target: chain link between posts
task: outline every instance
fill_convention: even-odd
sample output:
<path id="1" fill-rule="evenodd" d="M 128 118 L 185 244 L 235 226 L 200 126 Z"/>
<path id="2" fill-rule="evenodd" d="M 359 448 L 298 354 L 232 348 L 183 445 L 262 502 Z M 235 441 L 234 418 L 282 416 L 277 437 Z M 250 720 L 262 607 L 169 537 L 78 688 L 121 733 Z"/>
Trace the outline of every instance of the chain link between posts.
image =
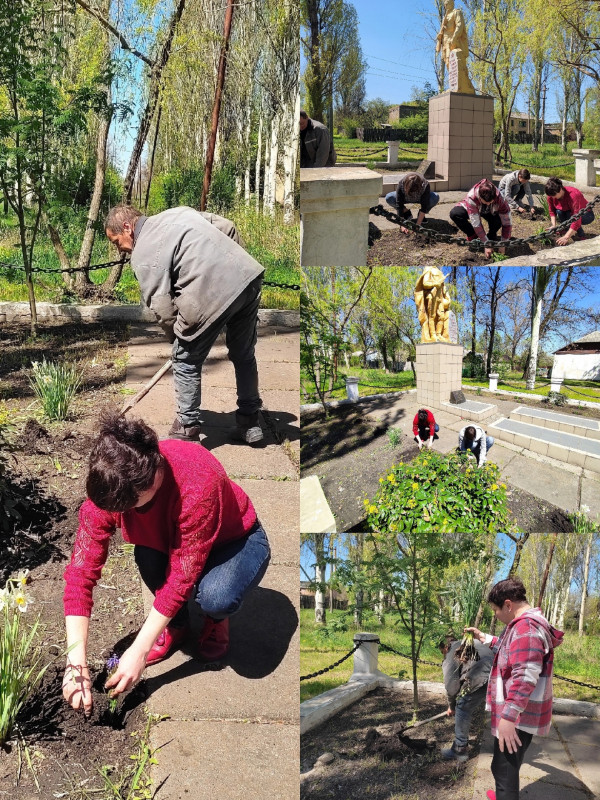
<path id="1" fill-rule="evenodd" d="M 300 677 L 300 681 L 310 679 L 318 676 L 330 671 L 341 664 L 358 650 L 362 646 L 363 642 L 362 640 L 356 643 L 352 650 L 351 650 L 339 660 L 329 666 L 310 674 L 306 675 Z M 377 642 L 378 644 L 378 640 L 371 640 Z"/>
<path id="2" fill-rule="evenodd" d="M 370 214 L 377 216 L 384 216 L 390 221 L 408 228 L 414 232 L 425 237 L 428 241 L 432 239 L 446 244 L 454 244 L 467 247 L 473 251 L 481 251 L 485 249 L 498 249 L 513 245 L 526 244 L 546 240 L 553 234 L 562 231 L 578 220 L 588 211 L 600 203 L 600 193 L 581 210 L 565 221 L 538 234 L 523 238 L 512 238 L 508 240 L 490 240 L 483 242 L 479 239 L 469 241 L 465 238 L 448 234 L 442 234 L 417 224 L 411 220 L 400 217 L 397 213 L 387 210 L 380 204 L 370 209 Z"/>

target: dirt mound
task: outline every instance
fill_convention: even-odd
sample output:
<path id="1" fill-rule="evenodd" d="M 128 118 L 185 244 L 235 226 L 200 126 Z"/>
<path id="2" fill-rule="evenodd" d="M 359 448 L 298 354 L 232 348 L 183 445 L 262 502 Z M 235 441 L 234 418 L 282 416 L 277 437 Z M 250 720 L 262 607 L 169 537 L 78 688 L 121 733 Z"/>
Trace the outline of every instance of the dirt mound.
<path id="1" fill-rule="evenodd" d="M 364 743 L 364 751 L 366 755 L 378 755 L 383 761 L 402 760 L 408 755 L 415 752 L 421 754 L 435 748 L 435 739 L 419 736 L 412 737 L 404 733 L 404 727 L 400 725 L 394 725 L 390 731 L 383 733 L 372 727 L 366 731 Z"/>

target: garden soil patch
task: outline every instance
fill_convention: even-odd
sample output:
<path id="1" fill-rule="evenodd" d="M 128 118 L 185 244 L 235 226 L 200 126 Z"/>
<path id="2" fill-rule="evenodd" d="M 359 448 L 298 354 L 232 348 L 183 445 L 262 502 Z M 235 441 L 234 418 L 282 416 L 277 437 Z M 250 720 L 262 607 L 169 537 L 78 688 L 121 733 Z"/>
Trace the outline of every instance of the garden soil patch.
<path id="1" fill-rule="evenodd" d="M 378 230 L 376 218 L 371 217 L 370 238 L 373 243 L 368 252 L 367 265 L 386 266 L 395 265 L 416 266 L 429 265 L 441 267 L 468 265 L 487 265 L 493 263 L 484 257 L 483 251 L 471 251 L 466 247 L 433 240 L 429 243 L 425 237 L 412 233 L 407 235 L 398 230 Z M 550 226 L 549 219 L 537 215 L 533 221 L 525 214 L 513 221 L 512 237 L 520 239 L 539 234 L 541 225 L 545 228 Z M 506 253 L 507 258 L 529 255 L 553 247 L 554 243 L 537 241 L 530 244 L 508 245 Z M 423 226 L 437 233 L 449 234 L 455 236 L 464 236 L 449 220 L 429 218 Z M 588 237 L 600 235 L 600 222 L 597 218 L 592 224 L 584 227 Z M 569 258 L 569 246 L 564 246 L 565 260 Z"/>
<path id="2" fill-rule="evenodd" d="M 413 439 L 404 436 L 396 447 L 392 447 L 386 434 L 387 427 L 380 425 L 355 407 L 344 406 L 331 409 L 329 418 L 325 419 L 320 411 L 303 412 L 301 427 L 301 464 L 302 476 L 317 475 L 331 510 L 335 517 L 338 530 L 348 532 L 367 532 L 364 500 L 373 498 L 379 487 L 379 479 L 395 464 L 412 461 L 418 454 L 418 448 Z M 525 532 L 572 532 L 573 527 L 566 514 L 559 508 L 519 489 L 509 486 L 507 496 L 508 508 L 516 524 Z"/>
<path id="3" fill-rule="evenodd" d="M 130 758 L 135 749 L 134 731 L 142 732 L 146 723 L 144 682 L 120 701 L 114 716 L 107 707 L 108 699 L 102 689 L 106 676 L 104 661 L 114 652 L 123 653 L 144 620 L 139 576 L 131 553 L 118 534 L 111 541 L 108 560 L 95 591 L 88 654 L 94 686 L 94 711 L 89 721 L 63 701 L 62 691 L 65 657 L 65 637 L 62 601 L 64 568 L 70 556 L 78 522 L 77 512 L 85 496 L 86 465 L 100 407 L 110 404 L 120 406 L 123 402 L 122 386 L 125 374 L 128 335 L 127 326 L 46 326 L 35 341 L 30 339 L 26 327 L 4 325 L 0 334 L 0 397 L 5 401 L 13 426 L 10 432 L 11 450 L 8 455 L 8 478 L 16 493 L 16 509 L 20 518 L 13 517 L 10 529 L 0 533 L 0 586 L 15 571 L 29 568 L 31 580 L 29 590 L 35 600 L 22 621 L 32 621 L 40 615 L 39 641 L 44 663 L 50 665 L 40 685 L 21 713 L 18 722 L 39 786 L 39 793 L 22 747 L 13 739 L 0 754 L 0 797 L 21 800 L 60 798 L 109 797 L 98 790 L 103 784 L 99 769 L 107 767 L 113 779 L 134 763 Z M 29 383 L 31 361 L 76 361 L 84 371 L 84 383 L 74 401 L 70 418 L 63 422 L 49 422 L 43 418 Z"/>
<path id="4" fill-rule="evenodd" d="M 379 688 L 301 738 L 301 800 L 349 800 L 366 797 L 376 800 L 397 800 L 401 798 L 425 800 L 471 800 L 483 714 L 474 716 L 469 761 L 464 764 L 443 761 L 439 748 L 451 745 L 453 737 L 453 719 L 442 718 L 415 729 L 402 731 L 412 718 L 412 695 Z M 445 710 L 447 705 L 440 700 L 422 697 L 418 718 L 424 719 Z M 326 753 L 333 757 L 324 758 L 315 766 L 317 760 Z"/>

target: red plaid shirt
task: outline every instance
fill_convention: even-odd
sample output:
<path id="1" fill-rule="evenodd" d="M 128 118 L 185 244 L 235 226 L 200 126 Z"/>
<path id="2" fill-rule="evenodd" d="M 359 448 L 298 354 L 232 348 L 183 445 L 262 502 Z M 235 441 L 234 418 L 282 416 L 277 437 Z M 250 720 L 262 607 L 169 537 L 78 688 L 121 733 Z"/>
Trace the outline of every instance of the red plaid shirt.
<path id="1" fill-rule="evenodd" d="M 522 731 L 545 736 L 550 729 L 552 713 L 552 681 L 554 649 L 561 644 L 564 634 L 551 626 L 543 616 L 540 608 L 532 608 L 517 617 L 508 624 L 500 637 L 493 637 L 489 645 L 496 653 L 488 684 L 486 709 L 491 710 L 491 732 L 496 737 L 498 723 L 501 718 L 511 721 Z"/>

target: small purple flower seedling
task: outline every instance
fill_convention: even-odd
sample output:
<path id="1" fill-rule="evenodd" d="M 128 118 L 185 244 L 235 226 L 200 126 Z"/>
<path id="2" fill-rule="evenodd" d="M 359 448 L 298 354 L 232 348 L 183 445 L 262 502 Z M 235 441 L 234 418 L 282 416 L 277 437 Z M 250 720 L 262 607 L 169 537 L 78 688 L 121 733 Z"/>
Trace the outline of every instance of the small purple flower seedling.
<path id="1" fill-rule="evenodd" d="M 106 666 L 108 674 L 108 678 L 112 677 L 115 673 L 118 667 L 119 663 L 119 658 L 115 653 L 108 658 L 106 662 Z M 112 697 L 109 690 L 109 709 L 112 714 L 114 714 L 116 710 L 118 702 L 118 697 Z"/>

